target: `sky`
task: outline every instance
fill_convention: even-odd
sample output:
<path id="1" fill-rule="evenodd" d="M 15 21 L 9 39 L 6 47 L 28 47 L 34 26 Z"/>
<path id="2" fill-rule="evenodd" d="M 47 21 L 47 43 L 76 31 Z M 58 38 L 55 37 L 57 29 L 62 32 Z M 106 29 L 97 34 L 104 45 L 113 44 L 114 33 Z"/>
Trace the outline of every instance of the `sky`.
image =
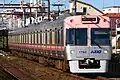
<path id="1" fill-rule="evenodd" d="M 118 5 L 116 6 L 120 6 L 120 0 L 79 0 L 87 3 L 88 3 L 101 10 L 103 9 L 103 7 L 111 6 L 115 5 L 114 6 Z M 66 4 L 66 6 L 64 6 L 60 9 L 64 8 L 63 9 L 65 8 L 66 9 L 69 7 L 68 2 L 69 4 L 69 0 L 50 0 L 52 5 L 54 3 L 59 3 L 57 2 Z M 21 0 L 5 0 L 5 3 L 20 3 Z M 3 4 L 4 2 L 4 0 L 0 0 L 0 4 Z M 25 0 L 23 1 L 27 2 L 30 0 Z M 54 8 L 53 6 L 52 8 Z"/>

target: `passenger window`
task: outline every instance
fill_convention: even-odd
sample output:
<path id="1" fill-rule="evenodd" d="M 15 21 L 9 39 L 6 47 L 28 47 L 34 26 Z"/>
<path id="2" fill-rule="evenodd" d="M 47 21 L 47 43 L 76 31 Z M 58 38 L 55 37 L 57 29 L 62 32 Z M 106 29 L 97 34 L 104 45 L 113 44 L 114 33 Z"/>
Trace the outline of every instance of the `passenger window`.
<path id="1" fill-rule="evenodd" d="M 50 36 L 50 31 L 47 31 L 47 44 L 51 43 L 50 42 L 50 37 L 49 34 Z"/>
<path id="2" fill-rule="evenodd" d="M 45 32 L 45 44 L 49 44 L 47 42 L 47 29 Z"/>
<path id="3" fill-rule="evenodd" d="M 57 41 L 58 40 L 57 29 L 55 29 L 55 44 L 57 45 L 58 44 Z"/>
<path id="4" fill-rule="evenodd" d="M 52 31 L 52 44 L 55 44 L 55 31 Z"/>
<path id="5" fill-rule="evenodd" d="M 48 44 L 52 44 L 52 30 L 50 30 L 50 35 L 49 33 L 50 37 L 50 43 Z"/>

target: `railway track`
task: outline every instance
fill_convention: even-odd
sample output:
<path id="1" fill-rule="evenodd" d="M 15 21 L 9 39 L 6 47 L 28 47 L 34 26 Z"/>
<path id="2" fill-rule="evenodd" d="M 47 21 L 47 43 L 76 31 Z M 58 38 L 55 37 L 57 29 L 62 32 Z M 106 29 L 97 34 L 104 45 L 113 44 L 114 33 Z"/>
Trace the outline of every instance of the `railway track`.
<path id="1" fill-rule="evenodd" d="M 21 71 L 27 74 L 31 77 L 33 77 L 33 80 L 50 80 L 48 79 L 55 80 L 120 80 L 120 79 L 116 79 L 116 78 L 113 79 L 100 76 L 94 77 L 95 78 L 90 78 L 87 76 L 88 77 L 76 74 L 72 74 L 67 72 L 64 72 L 60 70 L 47 66 L 46 66 L 42 64 L 40 64 L 34 61 L 28 60 L 27 59 L 15 56 L 3 56 L 5 57 L 1 57 L 5 59 L 3 60 L 9 61 L 9 65 L 11 65 L 15 67 L 13 68 L 17 68 Z M 21 78 L 20 80 L 22 80 Z"/>

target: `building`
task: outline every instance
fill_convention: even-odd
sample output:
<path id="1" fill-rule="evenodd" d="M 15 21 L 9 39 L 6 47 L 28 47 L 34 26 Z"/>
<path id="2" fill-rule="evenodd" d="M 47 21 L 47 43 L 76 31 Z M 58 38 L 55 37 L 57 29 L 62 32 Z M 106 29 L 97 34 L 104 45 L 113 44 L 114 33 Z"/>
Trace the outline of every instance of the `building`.
<path id="1" fill-rule="evenodd" d="M 81 1 L 76 1 L 76 12 L 78 12 L 82 13 L 86 15 L 103 15 L 103 12 L 98 9 L 92 5 Z M 70 3 L 70 12 L 75 12 L 75 0 L 71 0 Z"/>
<path id="2" fill-rule="evenodd" d="M 41 6 L 40 2 L 39 4 L 35 3 L 37 4 L 33 3 L 35 4 L 31 3 L 29 3 L 21 2 L 21 4 L 6 4 L 4 5 L 4 9 L 0 14 L 2 17 L 1 16 L 2 20 L 9 22 L 8 23 L 8 27 L 9 29 L 13 29 L 17 28 L 24 27 L 30 24 L 37 23 L 41 22 L 44 15 L 45 14 L 41 12 L 45 12 L 45 6 Z M 3 6 L 1 3 L 0 5 L 1 9 Z"/>
<path id="3" fill-rule="evenodd" d="M 107 14 L 105 13 L 120 13 L 120 6 L 111 6 L 107 7 L 104 7 L 103 12 L 103 13 Z"/>
<path id="4" fill-rule="evenodd" d="M 113 53 L 117 53 L 116 52 L 115 48 L 116 49 L 120 51 L 120 13 L 107 13 L 105 14 L 104 15 L 104 16 L 108 16 L 110 19 L 110 25 L 112 33 L 112 41 Z M 117 42 L 117 43 L 116 44 L 116 42 Z M 116 48 L 116 46 L 117 46 L 117 47 Z"/>

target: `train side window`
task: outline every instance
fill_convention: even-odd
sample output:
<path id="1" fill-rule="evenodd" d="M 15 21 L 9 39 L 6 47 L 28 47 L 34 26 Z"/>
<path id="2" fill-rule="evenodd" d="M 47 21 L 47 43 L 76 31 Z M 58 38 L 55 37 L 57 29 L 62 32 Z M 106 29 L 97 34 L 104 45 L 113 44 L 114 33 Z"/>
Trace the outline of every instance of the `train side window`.
<path id="1" fill-rule="evenodd" d="M 25 33 L 23 33 L 23 43 L 25 43 Z"/>
<path id="2" fill-rule="evenodd" d="M 52 30 L 50 28 L 50 34 L 49 35 L 50 37 L 49 44 L 52 44 Z"/>
<path id="3" fill-rule="evenodd" d="M 35 44 L 37 44 L 37 31 L 35 31 Z"/>
<path id="4" fill-rule="evenodd" d="M 45 43 L 46 39 L 45 40 L 46 36 L 46 32 L 44 30 L 43 36 L 44 40 L 43 38 L 43 44 L 46 44 L 46 41 Z"/>
<path id="5" fill-rule="evenodd" d="M 23 32 L 23 44 L 25 41 L 25 37 Z"/>
<path id="6" fill-rule="evenodd" d="M 31 37 L 31 45 L 32 43 L 32 32 L 30 33 Z"/>
<path id="7" fill-rule="evenodd" d="M 32 32 L 32 44 L 34 44 L 34 32 Z"/>
<path id="8" fill-rule="evenodd" d="M 38 44 L 38 31 L 36 31 L 36 44 Z"/>
<path id="9" fill-rule="evenodd" d="M 45 44 L 47 45 L 48 44 L 47 41 L 47 29 L 45 32 Z"/>
<path id="10" fill-rule="evenodd" d="M 29 31 L 29 44 L 31 44 L 31 33 Z"/>
<path id="11" fill-rule="evenodd" d="M 26 32 L 24 36 L 25 36 L 25 44 L 26 42 Z"/>
<path id="12" fill-rule="evenodd" d="M 52 34 L 52 43 L 54 46 L 55 42 L 55 31 L 53 29 Z"/>
<path id="13" fill-rule="evenodd" d="M 17 43 L 19 42 L 19 35 L 18 34 L 16 35 Z"/>
<path id="14" fill-rule="evenodd" d="M 50 44 L 50 37 L 49 34 L 50 36 L 50 31 L 47 31 L 47 44 Z"/>
<path id="15" fill-rule="evenodd" d="M 57 29 L 55 27 L 55 42 L 56 46 L 58 43 L 57 42 L 58 38 L 56 37 L 58 37 L 57 33 Z"/>
<path id="16" fill-rule="evenodd" d="M 24 34 L 22 34 L 22 43 L 24 43 Z"/>
<path id="17" fill-rule="evenodd" d="M 15 34 L 14 36 L 14 44 L 15 42 Z"/>
<path id="18" fill-rule="evenodd" d="M 24 44 L 25 42 L 25 32 L 24 34 Z"/>
<path id="19" fill-rule="evenodd" d="M 40 33 L 42 34 L 42 43 L 40 44 L 44 44 L 44 32 Z"/>
<path id="20" fill-rule="evenodd" d="M 26 33 L 26 43 L 28 43 L 28 33 Z"/>
<path id="21" fill-rule="evenodd" d="M 27 32 L 26 35 L 26 44 L 28 40 L 27 39 Z"/>
<path id="22" fill-rule="evenodd" d="M 42 38 L 43 40 L 42 35 L 42 31 L 40 31 L 40 44 L 42 44 Z"/>
<path id="23" fill-rule="evenodd" d="M 33 44 L 37 43 L 36 42 L 36 32 L 34 30 L 33 35 Z"/>
<path id="24" fill-rule="evenodd" d="M 21 34 L 21 38 L 22 38 L 21 42 L 23 43 L 23 34 Z"/>
<path id="25" fill-rule="evenodd" d="M 17 34 L 17 43 L 19 43 L 19 34 Z"/>
<path id="26" fill-rule="evenodd" d="M 28 34 L 26 32 L 26 45 L 28 42 Z"/>
<path id="27" fill-rule="evenodd" d="M 20 43 L 22 43 L 22 34 L 20 34 L 20 40 L 21 38 Z"/>
<path id="28" fill-rule="evenodd" d="M 60 36 L 60 32 L 59 28 L 57 32 L 58 38 L 58 42 L 57 40 L 59 46 L 60 43 L 60 38 L 61 34 Z"/>
<path id="29" fill-rule="evenodd" d="M 27 41 L 27 32 L 25 38 L 26 36 L 26 44 L 28 40 Z"/>
<path id="30" fill-rule="evenodd" d="M 40 44 L 40 30 L 38 33 L 38 44 Z"/>
<path id="31" fill-rule="evenodd" d="M 64 38 L 63 31 L 63 27 L 61 30 L 61 45 L 64 45 Z"/>

